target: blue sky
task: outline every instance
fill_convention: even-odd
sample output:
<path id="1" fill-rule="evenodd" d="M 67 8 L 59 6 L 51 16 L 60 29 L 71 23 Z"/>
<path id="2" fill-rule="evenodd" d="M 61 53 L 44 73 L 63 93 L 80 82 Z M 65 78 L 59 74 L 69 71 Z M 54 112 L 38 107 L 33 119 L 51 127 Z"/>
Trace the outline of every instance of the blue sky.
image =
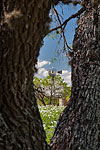
<path id="1" fill-rule="evenodd" d="M 42 78 L 46 77 L 48 74 L 48 70 L 52 68 L 52 67 L 56 69 L 56 71 L 61 70 L 62 70 L 62 78 L 64 78 L 65 82 L 67 82 L 70 86 L 71 84 L 71 69 L 69 65 L 68 64 L 68 59 L 65 55 L 61 53 L 60 55 L 57 55 L 57 49 L 60 48 L 60 50 L 63 46 L 63 45 L 62 41 L 59 46 L 57 43 L 58 39 L 52 39 L 52 38 L 47 36 L 47 37 L 44 38 L 44 43 L 40 50 L 40 55 L 39 53 L 38 61 L 37 65 L 38 71 L 36 75 L 37 77 Z M 67 25 L 66 29 L 65 34 L 67 41 L 68 44 L 71 45 L 72 45 L 74 37 L 75 31 L 76 26 L 77 28 L 77 22 L 76 24 L 77 19 L 72 19 Z M 67 6 L 63 5 L 63 17 L 65 21 L 69 16 L 70 16 L 75 13 L 80 9 L 80 7 L 78 4 L 77 6 L 69 5 Z M 59 5 L 56 8 L 59 14 L 62 10 Z M 56 58 L 56 61 L 52 63 L 52 61 L 51 63 L 52 58 Z M 56 24 L 52 24 L 51 29 L 53 25 L 54 27 L 55 25 Z"/>

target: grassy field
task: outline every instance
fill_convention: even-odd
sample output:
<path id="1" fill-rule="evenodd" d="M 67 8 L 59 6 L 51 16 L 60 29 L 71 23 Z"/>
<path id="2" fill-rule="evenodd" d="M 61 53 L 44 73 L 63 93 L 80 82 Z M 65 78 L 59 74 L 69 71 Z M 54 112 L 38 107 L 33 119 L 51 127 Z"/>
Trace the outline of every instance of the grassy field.
<path id="1" fill-rule="evenodd" d="M 63 111 L 64 107 L 53 106 L 49 105 L 51 106 L 47 105 L 49 106 L 39 106 L 40 113 L 43 123 L 44 128 L 46 133 L 47 139 L 47 143 L 49 143 L 51 138 L 53 135 L 57 122 L 57 121 L 59 118 L 60 113 Z"/>

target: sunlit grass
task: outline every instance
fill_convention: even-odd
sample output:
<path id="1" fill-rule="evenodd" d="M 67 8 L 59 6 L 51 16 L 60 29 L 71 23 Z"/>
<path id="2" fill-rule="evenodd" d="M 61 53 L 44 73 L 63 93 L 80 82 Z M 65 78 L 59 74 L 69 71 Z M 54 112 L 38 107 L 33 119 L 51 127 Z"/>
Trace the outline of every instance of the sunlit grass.
<path id="1" fill-rule="evenodd" d="M 63 111 L 64 107 L 53 106 L 49 105 L 51 106 L 47 105 L 49 106 L 39 106 L 40 113 L 43 123 L 44 128 L 46 133 L 47 138 L 47 142 L 49 143 L 51 138 L 52 137 L 55 130 L 55 129 L 57 122 L 57 121 L 59 118 L 60 113 Z"/>

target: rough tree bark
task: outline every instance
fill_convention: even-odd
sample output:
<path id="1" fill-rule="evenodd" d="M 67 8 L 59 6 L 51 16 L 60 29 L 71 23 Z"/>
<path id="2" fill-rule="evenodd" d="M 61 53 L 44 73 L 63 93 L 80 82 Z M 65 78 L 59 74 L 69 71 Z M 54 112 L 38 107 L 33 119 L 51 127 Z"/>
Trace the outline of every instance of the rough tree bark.
<path id="1" fill-rule="evenodd" d="M 47 150 L 47 144 L 45 140 L 45 135 L 44 131 L 35 99 L 32 84 L 32 80 L 34 72 L 34 66 L 37 60 L 41 43 L 47 31 L 48 25 L 47 23 L 49 19 L 48 15 L 50 8 L 50 2 L 52 1 L 46 0 L 5 0 L 1 0 L 0 3 L 0 150 Z M 68 105 L 64 111 L 60 119 L 50 145 L 52 150 L 100 150 L 100 144 L 99 133 L 100 127 L 100 68 L 100 6 L 87 5 L 86 9 L 87 9 L 86 13 L 81 17 L 79 21 L 79 25 L 76 31 L 73 48 L 74 48 L 72 60 L 72 94 Z M 57 4 L 60 0 L 52 0 Z"/>
<path id="2" fill-rule="evenodd" d="M 72 92 L 71 97 L 67 106 L 61 116 L 57 125 L 54 135 L 51 140 L 50 146 L 52 150 L 98 150 L 100 149 L 100 3 L 98 0 L 99 4 L 99 5 L 93 5 L 93 3 L 88 3 L 86 7 L 86 11 L 84 15 L 82 15 L 78 21 L 78 28 L 76 29 L 76 33 L 74 39 L 73 47 L 72 64 Z"/>
<path id="3" fill-rule="evenodd" d="M 39 50 L 42 44 L 42 41 L 47 32 L 48 26 L 47 21 L 48 23 L 49 16 L 48 16 L 50 8 L 50 1 L 46 0 L 6 0 L 0 0 L 0 150 L 47 150 L 47 144 L 45 140 L 45 135 L 44 131 L 37 106 L 34 96 L 33 87 L 33 83 L 34 66 L 37 60 L 37 57 L 39 53 Z"/>

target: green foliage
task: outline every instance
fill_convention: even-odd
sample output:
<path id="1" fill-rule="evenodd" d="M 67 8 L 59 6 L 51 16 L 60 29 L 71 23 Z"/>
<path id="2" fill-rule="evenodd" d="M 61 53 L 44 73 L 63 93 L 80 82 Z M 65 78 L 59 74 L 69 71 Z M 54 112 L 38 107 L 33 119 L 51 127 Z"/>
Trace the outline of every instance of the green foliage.
<path id="1" fill-rule="evenodd" d="M 37 102 L 39 102 L 40 99 L 42 101 L 43 103 L 43 100 L 46 105 L 50 104 L 50 97 L 52 96 L 52 104 L 57 105 L 58 105 L 58 98 L 61 97 L 64 99 L 65 99 L 70 96 L 71 92 L 71 87 L 68 86 L 66 82 L 64 82 L 64 78 L 63 80 L 60 75 L 56 75 L 54 78 L 54 82 L 53 84 L 52 77 L 50 75 L 48 76 L 47 77 L 43 79 L 40 79 L 36 77 L 34 79 L 35 88 L 36 86 L 38 90 L 39 88 L 38 92 L 39 91 L 36 96 L 38 100 Z M 38 98 L 42 98 L 42 100 L 41 99 Z M 40 103 L 39 103 L 40 105 L 42 104 Z M 52 92 L 52 95 L 51 94 Z"/>
<path id="2" fill-rule="evenodd" d="M 67 85 L 67 83 L 63 80 L 65 79 L 62 79 L 60 75 L 56 75 L 58 76 L 55 76 L 55 85 L 56 89 L 55 87 L 56 92 L 58 92 L 61 97 L 65 98 L 71 94 L 71 87 Z"/>
<path id="3" fill-rule="evenodd" d="M 52 57 L 50 61 L 52 62 L 50 63 L 53 63 L 57 61 L 58 60 L 54 57 Z"/>
<path id="4" fill-rule="evenodd" d="M 59 118 L 60 113 L 63 111 L 64 107 L 50 106 L 52 105 L 48 106 L 39 106 L 40 113 L 43 123 L 44 128 L 46 133 L 47 141 L 49 144 L 51 137 L 52 137 L 55 130 L 56 125 L 57 123 L 57 121 Z"/>
<path id="5" fill-rule="evenodd" d="M 34 80 L 34 84 L 39 87 L 41 83 L 41 79 L 40 79 L 37 77 L 35 77 Z"/>
<path id="6" fill-rule="evenodd" d="M 50 38 L 54 39 L 52 40 L 59 39 L 61 32 L 61 30 L 56 30 L 58 31 L 55 31 L 47 35 L 48 39 L 52 39 Z"/>

